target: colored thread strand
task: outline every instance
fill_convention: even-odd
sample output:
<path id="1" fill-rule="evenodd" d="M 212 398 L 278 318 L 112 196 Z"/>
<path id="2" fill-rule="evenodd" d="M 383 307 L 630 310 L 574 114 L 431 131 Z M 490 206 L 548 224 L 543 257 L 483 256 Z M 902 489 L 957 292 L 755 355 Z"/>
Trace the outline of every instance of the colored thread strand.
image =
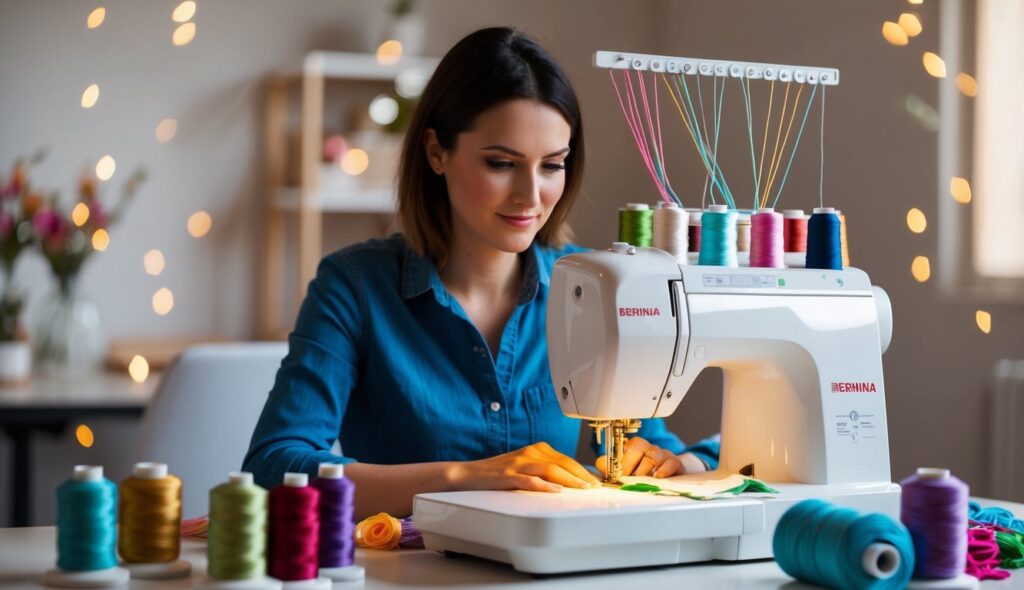
<path id="1" fill-rule="evenodd" d="M 776 268 L 784 268 L 783 229 L 783 216 L 775 211 L 763 209 L 752 215 L 750 259 L 749 266 L 753 267 Z"/>
<path id="2" fill-rule="evenodd" d="M 383 512 L 367 518 L 357 524 L 355 528 L 355 542 L 358 547 L 362 548 L 382 550 L 390 550 L 398 547 L 402 536 L 402 523 L 397 519 Z"/>
<path id="3" fill-rule="evenodd" d="M 1016 569 L 1024 567 L 1024 536 L 1014 532 L 993 531 L 999 548 L 1000 563 L 1001 567 L 1011 569 Z"/>
<path id="4" fill-rule="evenodd" d="M 773 208 L 776 206 L 786 183 L 797 150 L 799 146 L 806 123 L 815 95 L 818 85 L 814 85 L 810 96 L 795 140 L 785 169 L 774 199 L 772 203 Z"/>
<path id="5" fill-rule="evenodd" d="M 744 97 L 744 104 L 747 122 L 748 142 L 750 150 L 752 175 L 754 187 L 753 196 L 753 206 L 756 210 L 758 206 L 757 196 L 759 193 L 759 179 L 757 169 L 757 163 L 754 146 L 751 104 L 751 96 L 748 77 L 739 80 Z"/>
<path id="6" fill-rule="evenodd" d="M 1000 569 L 1000 551 L 996 540 L 994 531 L 982 528 L 968 530 L 966 537 L 967 550 L 964 555 L 965 567 L 963 571 L 980 580 L 1001 580 L 1010 577 L 1010 572 Z"/>
<path id="7" fill-rule="evenodd" d="M 57 567 L 66 571 L 93 571 L 117 567 L 116 546 L 117 499 L 117 485 L 100 475 L 99 481 L 81 481 L 71 478 L 57 488 L 57 549 L 58 553 Z"/>
<path id="8" fill-rule="evenodd" d="M 627 109 L 621 92 L 613 74 L 613 70 L 609 70 L 609 75 L 618 100 L 619 105 L 638 151 L 646 169 L 652 180 L 655 184 L 663 200 L 668 201 L 669 197 L 660 182 L 657 174 L 654 169 L 650 156 L 646 148 L 646 142 L 641 138 L 640 131 L 637 124 L 632 117 L 632 109 Z M 625 72 L 623 73 L 624 82 L 628 82 L 629 79 Z"/>
<path id="9" fill-rule="evenodd" d="M 207 571 L 211 577 L 224 580 L 252 579 L 266 575 L 268 493 L 265 489 L 252 483 L 251 474 L 232 474 L 232 479 L 211 489 L 209 494 L 210 506 L 207 553 L 208 561 Z"/>
<path id="10" fill-rule="evenodd" d="M 905 588 L 910 579 L 915 561 L 914 550 L 909 533 L 903 525 L 882 514 L 859 514 L 852 509 L 836 507 L 819 500 L 812 499 L 801 502 L 786 512 L 778 523 L 773 540 L 773 552 L 780 567 L 789 575 L 799 580 L 837 589 L 892 590 Z"/>
<path id="11" fill-rule="evenodd" d="M 987 524 L 992 524 L 1024 535 L 1024 520 L 1018 519 L 1011 511 L 997 507 L 992 507 L 982 508 L 980 504 L 971 500 L 968 504 L 968 514 L 971 520 Z"/>
<path id="12" fill-rule="evenodd" d="M 700 134 L 700 130 L 697 126 L 695 111 L 692 100 L 690 91 L 684 74 L 680 74 L 674 79 L 680 90 L 680 96 L 685 97 L 688 108 L 687 112 L 692 119 L 698 138 Z M 712 171 L 719 175 L 721 182 L 720 187 L 724 196 L 731 208 L 735 209 L 736 207 L 733 194 L 727 183 L 721 170 L 717 163 L 717 156 L 713 157 Z M 706 166 L 708 161 L 707 151 L 708 147 L 705 139 L 701 137 L 699 143 L 703 150 L 703 156 Z"/>
<path id="13" fill-rule="evenodd" d="M 355 548 L 354 539 L 354 501 L 355 485 L 350 479 L 343 477 L 334 478 L 320 476 L 311 483 L 320 491 L 320 522 L 319 567 L 324 568 L 346 567 L 353 565 Z"/>
<path id="14" fill-rule="evenodd" d="M 819 183 L 819 207 L 823 207 L 823 186 L 824 164 L 824 129 L 825 107 L 825 93 L 826 89 L 824 85 L 822 85 L 821 102 L 821 121 L 819 138 L 820 136 L 820 160 Z"/>
<path id="15" fill-rule="evenodd" d="M 775 80 L 771 80 L 768 106 L 768 110 L 765 121 L 765 126 L 763 136 L 762 146 L 757 174 L 758 180 L 762 179 L 764 160 L 769 132 L 774 94 Z M 760 204 L 760 194 L 755 191 L 755 207 L 764 207 Z"/>
<path id="16" fill-rule="evenodd" d="M 737 237 L 736 232 L 737 213 L 733 211 L 726 211 L 724 205 L 713 205 L 711 209 L 704 212 L 701 218 L 701 230 L 700 251 L 698 262 L 701 265 L 738 267 L 736 248 Z"/>
<path id="17" fill-rule="evenodd" d="M 182 484 L 180 479 L 171 474 L 161 478 L 149 479 L 133 476 L 124 480 L 120 486 L 118 550 L 124 561 L 131 563 L 161 563 L 175 561 L 180 555 L 181 496 Z"/>
<path id="18" fill-rule="evenodd" d="M 770 171 L 768 182 L 763 195 L 762 203 L 762 207 L 767 207 L 770 194 L 776 178 L 779 166 L 784 155 L 792 127 L 795 120 L 796 109 L 799 104 L 803 88 L 802 83 L 798 88 L 791 111 L 790 116 L 780 149 L 778 145 L 778 134 L 782 128 L 782 122 L 785 117 L 786 106 L 785 102 L 782 114 L 780 118 L 780 125 L 777 132 L 776 145 L 777 151 L 773 150 L 773 162 Z M 788 96 L 789 92 L 789 84 L 787 83 L 786 95 Z"/>
<path id="19" fill-rule="evenodd" d="M 841 251 L 841 234 L 840 219 L 830 207 L 822 209 L 815 209 L 808 222 L 808 232 L 806 258 L 806 268 L 839 270 L 843 269 Z"/>
<path id="20" fill-rule="evenodd" d="M 919 469 L 917 473 L 901 481 L 901 520 L 907 527 L 913 540 L 917 559 L 913 577 L 923 579 L 952 579 L 964 571 L 967 551 L 967 512 L 968 490 L 967 485 L 949 474 L 948 470 Z"/>
<path id="21" fill-rule="evenodd" d="M 702 139 L 698 139 L 699 133 L 699 128 L 694 132 L 695 122 L 691 125 L 690 114 L 682 103 L 683 87 L 685 87 L 685 80 L 681 74 L 679 78 L 683 80 L 683 86 L 679 86 L 679 81 L 675 77 L 673 80 L 679 88 L 680 97 L 677 99 L 676 92 L 669 83 L 667 75 L 663 75 L 663 80 L 686 128 L 690 135 L 706 170 L 711 177 L 712 182 L 717 185 L 724 199 L 733 206 L 731 192 L 717 164 L 717 157 L 713 165 L 708 155 Z M 689 98 L 688 89 L 685 96 L 692 112 L 692 102 Z"/>
<path id="22" fill-rule="evenodd" d="M 306 485 L 293 485 L 284 484 L 273 487 L 269 492 L 270 536 L 269 572 L 271 576 L 283 581 L 304 580 L 316 578 L 318 571 L 318 551 L 319 529 L 318 507 L 320 494 L 317 489 Z"/>
<path id="23" fill-rule="evenodd" d="M 648 247 L 652 246 L 653 222 L 653 213 L 646 204 L 630 204 L 626 208 L 619 209 L 619 232 L 618 241 L 626 242 L 637 247 Z"/>

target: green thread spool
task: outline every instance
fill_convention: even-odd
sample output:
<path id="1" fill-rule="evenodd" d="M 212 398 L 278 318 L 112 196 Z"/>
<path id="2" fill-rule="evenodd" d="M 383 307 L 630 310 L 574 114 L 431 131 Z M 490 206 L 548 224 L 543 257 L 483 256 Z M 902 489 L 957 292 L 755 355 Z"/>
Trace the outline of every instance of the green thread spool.
<path id="1" fill-rule="evenodd" d="M 716 204 L 709 207 L 701 216 L 701 247 L 698 261 L 699 265 L 734 267 L 738 267 L 737 249 L 737 212 L 728 210 L 725 205 Z"/>
<path id="2" fill-rule="evenodd" d="M 640 203 L 629 203 L 626 207 L 619 210 L 619 237 L 618 241 L 625 242 L 638 247 L 651 247 L 653 232 L 653 212 L 648 205 Z"/>
<path id="3" fill-rule="evenodd" d="M 207 552 L 208 560 L 207 574 L 212 578 L 223 580 L 251 579 L 266 576 L 266 555 L 268 496 L 267 490 L 254 484 L 252 473 L 232 471 L 227 482 L 217 486 L 210 491 L 210 515 Z"/>

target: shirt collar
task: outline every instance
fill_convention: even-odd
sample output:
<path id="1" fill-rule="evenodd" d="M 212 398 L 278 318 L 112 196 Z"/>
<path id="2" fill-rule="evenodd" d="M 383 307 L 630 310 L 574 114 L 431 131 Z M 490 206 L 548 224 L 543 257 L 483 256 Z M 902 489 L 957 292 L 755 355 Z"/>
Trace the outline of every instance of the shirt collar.
<path id="1" fill-rule="evenodd" d="M 407 243 L 405 251 L 402 274 L 401 295 L 403 299 L 410 299 L 421 295 L 432 289 L 440 303 L 447 305 L 449 295 L 440 279 L 434 264 L 429 258 L 419 255 Z M 541 248 L 534 242 L 524 254 L 524 280 L 518 303 L 520 304 L 532 302 L 536 297 L 540 286 L 547 288 L 550 282 L 550 273 L 541 260 L 542 255 Z"/>

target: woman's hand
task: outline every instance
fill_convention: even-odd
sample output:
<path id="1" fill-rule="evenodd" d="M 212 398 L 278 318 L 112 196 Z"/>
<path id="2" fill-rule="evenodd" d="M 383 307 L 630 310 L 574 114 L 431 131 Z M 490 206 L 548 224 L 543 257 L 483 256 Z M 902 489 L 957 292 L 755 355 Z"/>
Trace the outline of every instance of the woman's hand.
<path id="1" fill-rule="evenodd" d="M 509 490 L 514 489 L 550 492 L 559 492 L 563 487 L 586 488 L 600 486 L 599 480 L 573 459 L 557 451 L 546 442 L 539 442 L 515 451 L 482 460 L 451 463 L 446 470 L 446 477 L 452 490 Z"/>
<path id="2" fill-rule="evenodd" d="M 629 438 L 624 447 L 622 466 L 623 476 L 652 476 L 658 478 L 664 478 L 679 474 L 705 472 L 706 468 L 702 460 L 691 453 L 686 453 L 677 456 L 672 452 L 653 445 L 641 437 Z M 606 457 L 602 456 L 597 459 L 596 465 L 602 474 L 606 473 Z"/>

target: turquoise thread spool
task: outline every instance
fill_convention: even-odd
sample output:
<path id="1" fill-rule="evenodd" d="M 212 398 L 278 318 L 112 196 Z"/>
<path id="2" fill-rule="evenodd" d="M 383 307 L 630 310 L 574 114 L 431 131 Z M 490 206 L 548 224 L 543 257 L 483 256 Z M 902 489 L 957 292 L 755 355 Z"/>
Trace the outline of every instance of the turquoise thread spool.
<path id="1" fill-rule="evenodd" d="M 701 229 L 700 252 L 697 264 L 712 266 L 737 267 L 737 212 L 728 210 L 725 205 L 712 205 L 701 215 Z"/>
<path id="2" fill-rule="evenodd" d="M 817 269 L 842 270 L 843 266 L 841 236 L 841 221 L 834 208 L 828 207 L 814 208 L 808 223 L 806 262 L 806 268 Z"/>
<path id="3" fill-rule="evenodd" d="M 651 247 L 653 232 L 653 212 L 648 205 L 640 203 L 629 203 L 626 207 L 619 210 L 619 237 L 618 241 L 625 242 L 638 247 Z"/>
<path id="4" fill-rule="evenodd" d="M 777 525 L 773 540 L 773 552 L 780 567 L 789 575 L 799 580 L 837 589 L 894 590 L 905 588 L 914 570 L 915 556 L 910 534 L 904 525 L 883 514 L 859 514 L 853 509 L 838 507 L 816 499 L 799 502 L 784 514 Z"/>

